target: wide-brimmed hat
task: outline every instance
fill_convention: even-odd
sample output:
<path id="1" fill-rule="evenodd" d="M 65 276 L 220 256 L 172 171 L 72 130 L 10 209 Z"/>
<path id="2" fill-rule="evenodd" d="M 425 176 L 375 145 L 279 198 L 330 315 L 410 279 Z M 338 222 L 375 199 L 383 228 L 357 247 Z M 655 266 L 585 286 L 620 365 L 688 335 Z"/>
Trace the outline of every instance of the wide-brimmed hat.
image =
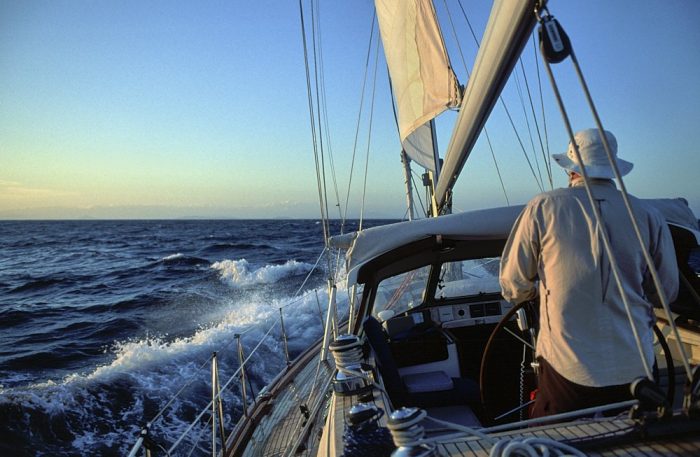
<path id="1" fill-rule="evenodd" d="M 614 172 L 604 148 L 603 142 L 597 129 L 588 129 L 577 132 L 574 136 L 574 139 L 578 147 L 583 164 L 589 177 L 594 178 L 602 178 L 611 179 L 615 177 Z M 567 153 L 563 154 L 551 154 L 557 164 L 565 169 L 582 175 L 581 167 L 576 158 L 573 145 L 570 142 Z M 621 176 L 628 174 L 633 169 L 633 163 L 624 160 L 617 157 L 617 142 L 615 137 L 610 131 L 604 131 L 612 153 L 615 159 Z"/>

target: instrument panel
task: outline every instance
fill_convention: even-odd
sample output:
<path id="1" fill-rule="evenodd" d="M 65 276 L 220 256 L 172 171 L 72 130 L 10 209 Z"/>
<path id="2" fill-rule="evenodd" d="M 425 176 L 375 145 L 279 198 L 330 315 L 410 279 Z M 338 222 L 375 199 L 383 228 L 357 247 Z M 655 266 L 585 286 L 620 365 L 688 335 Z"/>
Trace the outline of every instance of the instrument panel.
<path id="1" fill-rule="evenodd" d="M 450 305 L 444 305 L 430 308 L 430 315 L 433 322 L 440 325 L 444 328 L 452 328 L 485 324 L 499 322 L 502 316 L 512 308 L 511 304 L 501 298 L 500 300 L 484 300 L 484 301 Z"/>

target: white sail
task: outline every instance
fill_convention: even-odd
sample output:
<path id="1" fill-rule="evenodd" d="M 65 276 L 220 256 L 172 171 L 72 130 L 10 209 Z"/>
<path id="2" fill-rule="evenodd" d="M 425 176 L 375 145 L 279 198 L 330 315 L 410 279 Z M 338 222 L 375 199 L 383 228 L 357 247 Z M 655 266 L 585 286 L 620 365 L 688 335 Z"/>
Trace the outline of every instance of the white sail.
<path id="1" fill-rule="evenodd" d="M 438 205 L 442 205 L 448 192 L 454 184 L 475 143 L 515 64 L 536 23 L 534 8 L 537 2 L 533 0 L 495 0 L 476 60 L 474 67 L 463 96 L 461 111 L 445 156 L 444 164 L 435 194 Z"/>
<path id="2" fill-rule="evenodd" d="M 401 142 L 410 158 L 426 168 L 435 170 L 432 148 L 432 140 L 427 142 L 429 149 L 422 149 L 423 138 L 430 138 L 430 127 L 425 125 L 443 111 L 459 103 L 459 86 L 455 75 L 450 66 L 436 17 L 432 2 L 428 0 L 375 0 L 375 4 L 387 63 L 398 110 L 398 119 Z M 410 135 L 419 130 L 426 130 L 427 134 L 419 132 L 417 137 L 410 139 Z"/>
<path id="3" fill-rule="evenodd" d="M 428 170 L 435 171 L 435 165 L 433 147 L 433 135 L 430 123 L 426 123 L 418 127 L 405 138 L 402 142 L 402 147 L 411 160 L 412 160 Z"/>

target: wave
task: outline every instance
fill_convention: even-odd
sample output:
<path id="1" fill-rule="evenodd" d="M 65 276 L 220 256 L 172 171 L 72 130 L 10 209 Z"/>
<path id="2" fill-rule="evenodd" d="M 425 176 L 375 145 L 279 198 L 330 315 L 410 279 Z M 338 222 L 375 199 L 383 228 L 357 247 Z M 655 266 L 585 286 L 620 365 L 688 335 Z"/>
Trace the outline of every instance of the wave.
<path id="1" fill-rule="evenodd" d="M 257 269 L 251 269 L 250 265 L 246 259 L 238 260 L 225 260 L 212 264 L 211 268 L 218 271 L 220 279 L 227 284 L 233 287 L 237 288 L 259 284 L 272 284 L 286 278 L 308 273 L 313 267 L 313 265 L 295 260 L 289 260 L 285 263 L 281 265 L 266 265 Z"/>
<path id="2" fill-rule="evenodd" d="M 307 291 L 299 297 L 282 297 L 269 301 L 262 296 L 248 295 L 245 302 L 231 303 L 218 323 L 198 329 L 193 335 L 169 340 L 166 335 L 116 342 L 112 348 L 110 361 L 85 373 L 75 372 L 59 380 L 48 380 L 28 385 L 0 388 L 0 415 L 7 417 L 6 428 L 0 436 L 20 440 L 14 450 L 24 449 L 30 452 L 35 439 L 41 440 L 44 450 L 53 455 L 99 454 L 104 455 L 125 455 L 134 442 L 143 423 L 152 418 L 187 383 L 192 382 L 164 413 L 152 429 L 154 437 L 177 437 L 206 405 L 210 398 L 210 365 L 207 361 L 212 352 L 218 351 L 222 383 L 233 375 L 238 363 L 236 355 L 236 335 L 240 334 L 246 357 L 271 330 L 246 369 L 257 391 L 285 367 L 283 346 L 279 321 L 279 308 L 283 309 L 290 351 L 297 354 L 319 338 L 322 333 L 323 307 L 328 298 L 325 288 Z M 224 399 L 229 429 L 243 410 L 241 400 L 235 387 L 226 392 Z M 25 432 L 38 424 L 46 425 L 31 437 Z M 202 425 L 205 439 L 209 428 Z"/>
<path id="3" fill-rule="evenodd" d="M 67 279 L 61 278 L 42 278 L 29 281 L 22 285 L 14 288 L 9 292 L 15 293 L 31 291 L 36 291 L 46 289 L 54 286 L 66 284 L 68 282 L 72 283 L 73 281 Z"/>
<path id="4" fill-rule="evenodd" d="M 181 253 L 176 253 L 162 258 L 158 263 L 168 265 L 192 265 L 192 266 L 205 264 L 209 264 L 209 261 L 198 257 L 185 255 Z"/>
<path id="5" fill-rule="evenodd" d="M 252 250 L 259 251 L 267 251 L 276 249 L 273 246 L 265 244 L 260 244 L 240 242 L 235 243 L 227 242 L 221 242 L 212 244 L 201 249 L 200 251 L 206 253 L 216 253 L 233 250 L 244 251 L 248 251 Z"/>

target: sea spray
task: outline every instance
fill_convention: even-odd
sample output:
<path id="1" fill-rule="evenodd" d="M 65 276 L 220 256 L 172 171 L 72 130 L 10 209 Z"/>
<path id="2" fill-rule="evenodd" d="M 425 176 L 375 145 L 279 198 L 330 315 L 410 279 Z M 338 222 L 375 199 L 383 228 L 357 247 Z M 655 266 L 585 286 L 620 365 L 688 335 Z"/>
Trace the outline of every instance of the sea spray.
<path id="1" fill-rule="evenodd" d="M 240 287 L 249 286 L 257 284 L 272 284 L 284 278 L 308 273 L 314 266 L 294 260 L 288 260 L 284 265 L 266 265 L 260 268 L 251 270 L 250 265 L 246 259 L 239 260 L 225 260 L 212 264 L 211 268 L 218 271 L 221 279 L 233 287 Z"/>
<path id="2" fill-rule="evenodd" d="M 209 400 L 209 364 L 202 365 L 215 350 L 220 352 L 222 385 L 239 365 L 235 356 L 234 335 L 240 334 L 247 356 L 272 327 L 269 335 L 258 350 L 247 370 L 257 391 L 285 367 L 278 322 L 279 308 L 283 309 L 290 348 L 294 356 L 320 337 L 322 331 L 319 315 L 318 298 L 325 313 L 328 296 L 324 287 L 304 292 L 298 297 L 281 297 L 269 302 L 238 303 L 219 323 L 198 330 L 193 336 L 169 341 L 160 337 L 116 342 L 112 348 L 113 360 L 85 374 L 74 373 L 58 381 L 49 381 L 26 387 L 6 389 L 0 399 L 0 406 L 20 403 L 33 422 L 48 424 L 46 440 L 66 444 L 73 450 L 64 454 L 93 452 L 123 454 L 134 440 L 142 425 L 173 397 L 182 386 L 194 379 L 189 389 L 168 408 L 162 418 L 153 425 L 151 434 L 165 441 L 180 435 Z M 231 393 L 224 396 L 229 429 L 243 411 L 236 379 Z M 340 311 L 346 313 L 347 306 L 340 295 Z M 208 428 L 200 424 L 202 435 L 207 436 Z M 48 453 L 63 454 L 56 446 Z"/>
<path id="3" fill-rule="evenodd" d="M 126 455 L 141 430 L 186 383 L 193 381 L 153 424 L 150 435 L 167 448 L 211 400 L 211 353 L 218 352 L 222 385 L 232 376 L 238 366 L 234 335 L 240 334 L 246 356 L 270 330 L 247 369 L 256 393 L 285 367 L 278 310 L 282 307 L 292 358 L 322 336 L 322 322 L 328 301 L 325 270 L 312 270 L 324 246 L 314 221 L 63 221 L 59 222 L 3 222 L 0 240 L 0 373 L 0 456 Z M 237 379 L 223 395 L 227 431 L 231 430 L 243 408 Z M 199 442 L 187 441 L 179 452 L 186 454 L 195 445 L 194 455 L 207 455 L 211 436 L 207 413 L 195 428 L 192 440 L 201 431 Z M 338 287 L 339 310 L 344 317 L 347 313 L 347 292 L 342 283 Z M 44 279 L 52 283 L 51 287 L 21 287 Z M 229 271 L 239 271 L 237 280 Z"/>

